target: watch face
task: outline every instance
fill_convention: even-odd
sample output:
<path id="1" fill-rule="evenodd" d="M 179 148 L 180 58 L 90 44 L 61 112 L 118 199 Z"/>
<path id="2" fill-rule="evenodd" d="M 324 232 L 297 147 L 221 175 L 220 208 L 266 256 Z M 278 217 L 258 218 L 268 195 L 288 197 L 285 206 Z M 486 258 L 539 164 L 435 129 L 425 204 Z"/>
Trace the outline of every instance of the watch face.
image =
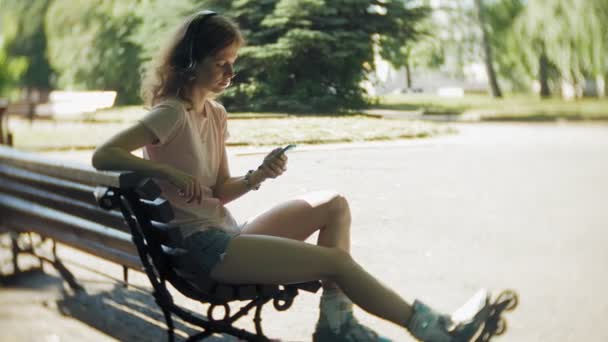
<path id="1" fill-rule="evenodd" d="M 245 176 L 244 179 L 246 186 L 251 190 L 257 190 L 260 188 L 260 184 L 256 185 L 258 186 L 253 186 L 250 179 L 251 175 L 254 171 L 253 170 L 249 170 Z"/>

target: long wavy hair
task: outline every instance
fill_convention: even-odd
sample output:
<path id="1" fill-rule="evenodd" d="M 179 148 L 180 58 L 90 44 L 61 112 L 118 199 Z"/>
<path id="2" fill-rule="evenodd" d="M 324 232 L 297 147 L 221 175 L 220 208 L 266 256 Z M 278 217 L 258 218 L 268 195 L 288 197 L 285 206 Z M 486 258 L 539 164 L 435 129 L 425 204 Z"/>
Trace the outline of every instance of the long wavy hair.
<path id="1" fill-rule="evenodd" d="M 146 69 L 142 80 L 141 95 L 147 108 L 152 107 L 164 98 L 176 97 L 192 105 L 192 101 L 189 97 L 191 90 L 195 83 L 198 67 L 205 57 L 212 55 L 235 43 L 243 45 L 244 39 L 236 24 L 227 18 L 209 11 L 201 11 L 188 17 L 179 27 L 163 48 L 152 60 Z"/>

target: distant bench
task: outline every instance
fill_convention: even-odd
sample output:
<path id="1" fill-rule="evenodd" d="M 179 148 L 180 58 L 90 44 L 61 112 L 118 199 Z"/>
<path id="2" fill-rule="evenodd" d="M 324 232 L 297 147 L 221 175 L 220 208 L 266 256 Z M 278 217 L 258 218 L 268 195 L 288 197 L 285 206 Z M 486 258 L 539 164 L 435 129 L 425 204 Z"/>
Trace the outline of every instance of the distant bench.
<path id="1" fill-rule="evenodd" d="M 91 113 L 104 108 L 109 108 L 113 106 L 116 98 L 116 91 L 60 91 L 56 90 L 49 93 L 48 100 L 32 100 L 13 102 L 0 98 L 0 145 L 12 145 L 13 139 L 11 134 L 8 130 L 8 120 L 9 116 L 19 117 L 31 120 L 40 118 L 51 119 L 72 118 L 80 116 L 85 113 Z"/>
<path id="2" fill-rule="evenodd" d="M 20 101 L 7 104 L 7 114 L 11 115 L 24 117 L 29 119 L 42 118 L 47 118 L 56 119 L 66 117 L 72 117 L 80 115 L 84 113 L 91 113 L 101 109 L 113 107 L 116 97 L 116 91 L 62 91 L 56 90 L 49 93 L 48 100 L 38 101 Z"/>
<path id="3" fill-rule="evenodd" d="M 128 269 L 145 272 L 154 289 L 153 294 L 166 319 L 169 341 L 174 339 L 173 314 L 190 323 L 200 327 L 202 331 L 190 337 L 191 340 L 203 339 L 215 333 L 225 333 L 250 341 L 268 341 L 261 328 L 261 307 L 271 300 L 276 309 L 281 311 L 289 309 L 299 289 L 316 293 L 321 285 L 319 281 L 287 285 L 248 284 L 238 285 L 221 284 L 210 279 L 205 283 L 190 284 L 185 278 L 189 275 L 172 266 L 172 260 L 184 251 L 171 246 L 168 236 L 169 228 L 167 224 L 173 219 L 173 211 L 168 202 L 160 197 L 160 189 L 152 180 L 143 178 L 132 172 L 100 172 L 83 165 L 69 164 L 41 158 L 37 155 L 21 152 L 9 147 L 0 146 L 0 230 L 12 233 L 14 265 L 19 255 L 23 253 L 32 254 L 52 264 L 74 290 L 83 291 L 82 287 L 57 256 L 54 242 L 59 242 L 113 262 L 122 265 L 124 282 L 128 283 Z M 206 318 L 176 305 L 166 286 L 167 281 L 180 292 L 191 299 L 210 304 Z M 22 246 L 14 241 L 21 235 L 36 234 L 53 243 L 52 258 L 41 256 L 39 250 L 40 246 Z M 233 327 L 233 323 L 255 307 L 255 333 Z M 250 302 L 231 316 L 228 303 L 237 300 Z M 223 319 L 214 319 L 213 312 L 217 306 L 223 306 L 225 311 Z"/>

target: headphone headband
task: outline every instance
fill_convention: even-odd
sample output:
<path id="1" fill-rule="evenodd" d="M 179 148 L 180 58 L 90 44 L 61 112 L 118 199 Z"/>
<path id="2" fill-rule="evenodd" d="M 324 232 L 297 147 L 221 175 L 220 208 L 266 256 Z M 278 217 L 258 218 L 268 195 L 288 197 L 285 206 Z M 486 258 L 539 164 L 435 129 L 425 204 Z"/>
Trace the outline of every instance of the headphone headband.
<path id="1" fill-rule="evenodd" d="M 196 13 L 194 17 L 189 24 L 184 37 L 188 37 L 190 39 L 189 46 L 189 62 L 185 69 L 190 70 L 194 70 L 196 67 L 196 62 L 193 55 L 194 44 L 194 40 L 192 36 L 195 29 L 192 27 L 196 25 L 199 28 L 212 16 L 218 15 L 218 13 L 210 10 L 203 10 Z"/>

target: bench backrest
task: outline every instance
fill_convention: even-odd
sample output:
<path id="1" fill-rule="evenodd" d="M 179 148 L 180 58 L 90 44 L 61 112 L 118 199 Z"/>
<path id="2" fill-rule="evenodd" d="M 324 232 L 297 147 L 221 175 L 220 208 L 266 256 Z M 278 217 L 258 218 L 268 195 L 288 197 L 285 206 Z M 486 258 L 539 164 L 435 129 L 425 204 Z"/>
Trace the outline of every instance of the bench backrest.
<path id="1" fill-rule="evenodd" d="M 95 189 L 100 184 L 110 186 L 131 186 L 139 180 L 134 174 L 124 174 L 99 172 L 85 166 L 71 164 L 45 159 L 33 154 L 21 152 L 8 147 L 0 146 L 0 224 L 6 228 L 17 231 L 34 232 L 134 269 L 141 269 L 138 255 L 131 241 L 129 228 L 125 224 L 120 211 L 106 211 L 100 208 L 95 197 Z"/>

